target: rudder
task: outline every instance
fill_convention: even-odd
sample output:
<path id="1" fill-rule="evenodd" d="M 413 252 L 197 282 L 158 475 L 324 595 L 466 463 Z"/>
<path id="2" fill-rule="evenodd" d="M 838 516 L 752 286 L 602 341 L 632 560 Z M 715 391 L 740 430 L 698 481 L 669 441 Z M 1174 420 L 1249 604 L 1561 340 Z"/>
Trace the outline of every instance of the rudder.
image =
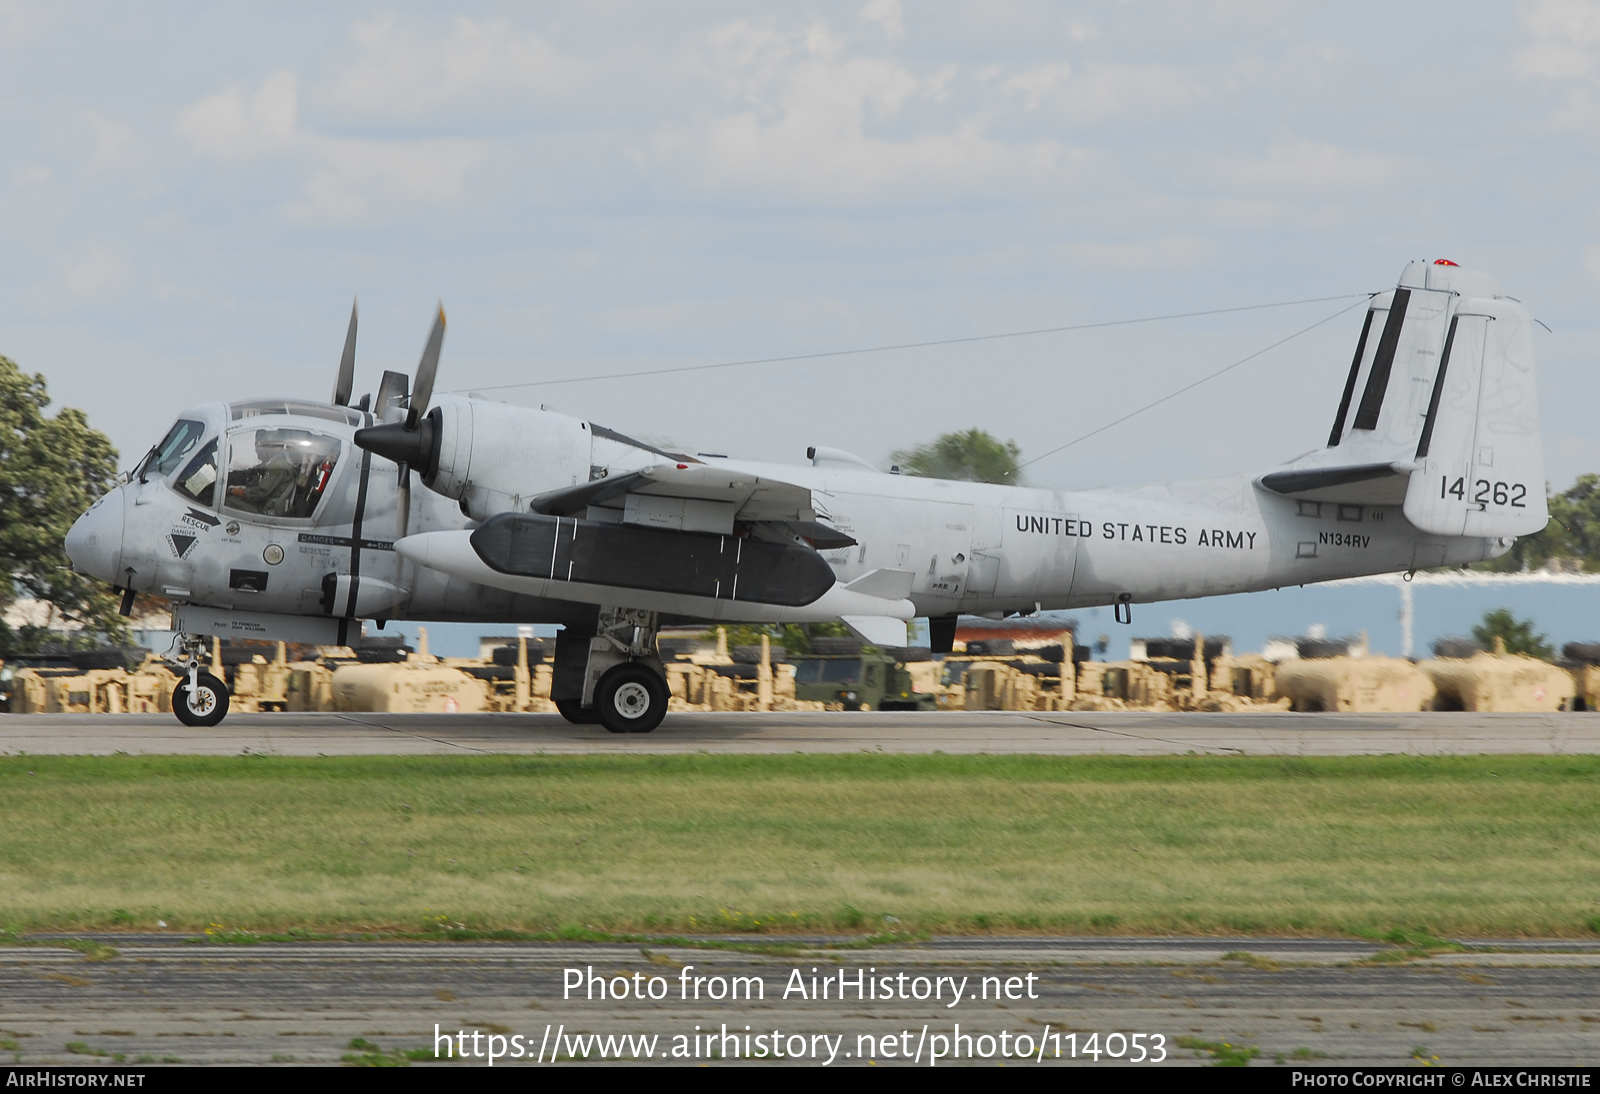
<path id="1" fill-rule="evenodd" d="M 1462 299 L 1452 318 L 1415 456 L 1418 467 L 1411 475 L 1404 504 L 1405 517 L 1423 532 L 1454 536 L 1512 537 L 1537 533 L 1548 520 L 1530 317 L 1521 303 L 1504 297 Z"/>

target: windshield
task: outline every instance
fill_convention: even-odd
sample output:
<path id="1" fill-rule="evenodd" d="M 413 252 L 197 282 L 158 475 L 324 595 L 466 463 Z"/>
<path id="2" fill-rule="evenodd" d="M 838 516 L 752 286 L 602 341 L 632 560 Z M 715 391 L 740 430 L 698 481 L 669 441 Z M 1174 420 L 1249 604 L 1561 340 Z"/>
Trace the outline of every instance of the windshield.
<path id="1" fill-rule="evenodd" d="M 141 470 L 141 477 L 152 475 L 164 477 L 177 469 L 190 454 L 204 434 L 205 426 L 201 422 L 189 420 L 179 420 L 171 429 L 164 439 L 156 445 L 147 458 Z"/>
<path id="2" fill-rule="evenodd" d="M 287 428 L 242 429 L 232 433 L 225 504 L 228 508 L 267 516 L 307 519 L 313 516 L 340 456 L 341 442 L 335 438 L 307 430 Z"/>
<path id="3" fill-rule="evenodd" d="M 856 683 L 861 662 L 854 659 L 825 660 L 820 659 L 807 659 L 796 662 L 795 683 L 800 684 L 833 683 Z"/>
<path id="4" fill-rule="evenodd" d="M 215 507 L 215 484 L 218 477 L 218 441 L 214 439 L 187 465 L 174 481 L 173 486 L 182 494 L 208 507 Z"/>

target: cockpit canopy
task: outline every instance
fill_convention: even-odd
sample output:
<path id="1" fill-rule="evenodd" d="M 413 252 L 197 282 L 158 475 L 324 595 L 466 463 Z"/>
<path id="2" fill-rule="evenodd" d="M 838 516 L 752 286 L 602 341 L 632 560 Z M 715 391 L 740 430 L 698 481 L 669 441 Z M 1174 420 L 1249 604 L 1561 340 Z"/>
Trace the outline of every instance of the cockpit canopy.
<path id="1" fill-rule="evenodd" d="M 338 439 L 302 428 L 246 428 L 229 430 L 230 453 L 224 506 L 241 512 L 293 519 L 312 518 L 337 465 L 342 445 Z"/>
<path id="2" fill-rule="evenodd" d="M 353 427 L 363 425 L 365 418 L 358 410 L 275 398 L 199 408 L 180 418 L 140 465 L 135 474 L 142 481 L 162 477 L 183 497 L 207 508 L 223 508 L 258 517 L 300 520 L 313 518 L 332 481 L 347 441 L 316 428 L 317 420 Z M 226 458 L 226 478 L 218 495 L 221 461 Z"/>
<path id="3" fill-rule="evenodd" d="M 230 420 L 237 421 L 261 416 L 280 415 L 292 415 L 338 422 L 354 427 L 364 425 L 364 415 L 356 409 L 331 405 L 280 399 L 263 399 L 230 404 Z"/>

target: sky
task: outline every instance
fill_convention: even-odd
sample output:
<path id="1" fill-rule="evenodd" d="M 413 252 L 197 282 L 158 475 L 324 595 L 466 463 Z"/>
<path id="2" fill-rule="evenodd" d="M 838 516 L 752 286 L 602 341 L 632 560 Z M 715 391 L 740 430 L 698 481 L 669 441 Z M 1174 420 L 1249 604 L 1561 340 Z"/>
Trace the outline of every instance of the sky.
<path id="1" fill-rule="evenodd" d="M 1360 326 L 1359 297 L 1215 316 L 653 377 L 553 381 L 1366 293 L 1392 286 L 1405 261 L 1443 257 L 1491 271 L 1552 330 L 1537 337 L 1549 477 L 1556 490 L 1600 466 L 1600 323 L 1600 3 L 1583 0 L 1514 3 L 1198 0 L 1067 3 L 813 3 L 89 4 L 0 1 L 0 354 L 45 375 L 58 405 L 82 407 L 132 464 L 186 404 L 268 394 L 328 397 L 353 298 L 362 307 L 357 391 L 373 390 L 382 369 L 414 369 L 437 301 L 450 315 L 439 386 L 550 407 L 691 450 L 800 463 L 807 445 L 835 445 L 883 464 L 891 451 L 974 426 L 1016 441 L 1030 460 L 1322 320 L 1322 325 L 1155 409 L 1028 466 L 1030 482 L 1080 488 L 1265 469 L 1323 444 Z"/>

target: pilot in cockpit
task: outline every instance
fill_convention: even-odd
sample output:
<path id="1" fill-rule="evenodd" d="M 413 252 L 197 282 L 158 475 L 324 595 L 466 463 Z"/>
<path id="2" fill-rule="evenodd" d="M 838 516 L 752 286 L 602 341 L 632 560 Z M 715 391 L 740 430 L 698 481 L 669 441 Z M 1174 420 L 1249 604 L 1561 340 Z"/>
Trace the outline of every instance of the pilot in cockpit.
<path id="1" fill-rule="evenodd" d="M 230 508 L 270 516 L 307 519 L 313 515 L 338 458 L 340 445 L 336 439 L 305 430 L 291 429 L 257 429 L 255 433 L 253 451 L 235 439 L 228 476 L 226 505 Z"/>

